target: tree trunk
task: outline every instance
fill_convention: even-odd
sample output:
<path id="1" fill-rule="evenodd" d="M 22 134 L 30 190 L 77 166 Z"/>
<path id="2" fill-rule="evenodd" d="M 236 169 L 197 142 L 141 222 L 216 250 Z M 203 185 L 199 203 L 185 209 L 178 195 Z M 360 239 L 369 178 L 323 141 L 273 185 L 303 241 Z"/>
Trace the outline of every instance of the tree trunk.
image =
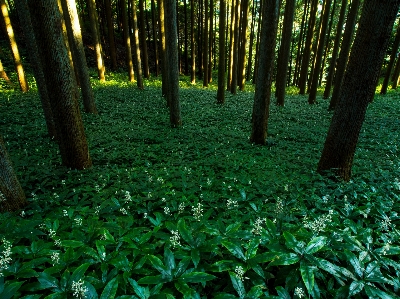
<path id="1" fill-rule="evenodd" d="M 137 80 L 137 85 L 139 89 L 143 89 L 144 88 L 143 84 L 141 58 L 141 54 L 139 44 L 139 35 L 138 28 L 136 3 L 135 0 L 128 0 L 131 1 L 131 12 L 133 27 L 133 31 L 132 38 L 134 42 L 133 44 L 134 46 L 134 56 L 136 68 Z"/>
<path id="2" fill-rule="evenodd" d="M 288 66 L 290 55 L 290 47 L 292 39 L 292 34 L 294 17 L 295 7 L 295 0 L 287 0 L 285 9 L 282 39 L 281 45 L 278 58 L 277 72 L 276 81 L 276 91 L 277 105 L 284 106 L 285 93 L 287 80 L 287 74 Z"/>
<path id="3" fill-rule="evenodd" d="M 152 25 L 153 31 L 154 46 L 155 58 L 155 65 L 156 75 L 158 78 L 159 74 L 159 55 L 157 43 L 157 31 L 156 12 L 155 4 L 154 0 L 151 0 L 151 5 L 152 19 L 153 27 Z"/>
<path id="4" fill-rule="evenodd" d="M 295 68 L 294 79 L 293 78 L 294 85 L 298 86 L 299 77 L 303 53 L 302 51 L 304 39 L 305 34 L 304 33 L 306 29 L 307 20 L 308 12 L 310 5 L 310 0 L 306 0 L 304 6 L 304 11 L 302 19 L 301 24 L 300 34 L 298 43 L 296 59 L 296 64 Z"/>
<path id="5" fill-rule="evenodd" d="M 184 29 L 185 33 L 184 50 L 184 57 L 185 71 L 185 75 L 188 75 L 189 73 L 188 53 L 188 26 L 187 7 L 187 0 L 183 0 L 184 2 L 184 23 L 185 21 Z"/>
<path id="6" fill-rule="evenodd" d="M 99 31 L 97 26 L 98 18 L 96 8 L 96 4 L 95 0 L 88 0 L 89 6 L 89 12 L 91 28 L 92 33 L 93 37 L 93 40 L 95 44 L 96 57 L 99 80 L 102 82 L 106 81 L 105 80 L 105 68 L 100 39 L 99 35 Z"/>
<path id="7" fill-rule="evenodd" d="M 23 208 L 28 205 L 25 195 L 19 182 L 13 169 L 12 165 L 11 160 L 8 154 L 3 140 L 0 135 L 0 212 L 14 212 L 19 210 Z"/>
<path id="8" fill-rule="evenodd" d="M 143 56 L 143 64 L 144 76 L 145 78 L 149 78 L 149 73 L 147 44 L 146 39 L 145 22 L 143 0 L 139 0 L 139 25 L 140 30 L 139 30 L 141 46 L 141 52 Z"/>
<path id="9" fill-rule="evenodd" d="M 319 80 L 320 71 L 322 66 L 323 52 L 324 52 L 326 36 L 327 36 L 327 32 L 329 17 L 330 12 L 331 0 L 324 0 L 324 9 L 322 13 L 321 22 L 322 22 L 320 36 L 318 40 L 318 43 L 314 68 L 313 74 L 311 82 L 310 92 L 308 102 L 310 104 L 315 104 L 316 100 L 317 91 Z"/>
<path id="10" fill-rule="evenodd" d="M 123 26 L 123 36 L 125 44 L 126 59 L 126 63 L 128 70 L 128 74 L 129 80 L 130 82 L 134 82 L 134 70 L 132 58 L 131 42 L 130 37 L 128 21 L 127 6 L 126 0 L 122 0 L 120 1 L 121 9 L 121 14 Z"/>
<path id="11" fill-rule="evenodd" d="M 246 80 L 249 81 L 251 76 L 252 68 L 253 49 L 254 39 L 254 32 L 256 12 L 255 6 L 256 8 L 256 4 L 255 0 L 253 0 L 252 13 L 251 29 L 250 38 L 249 53 L 247 67 Z"/>
<path id="12" fill-rule="evenodd" d="M 238 82 L 239 88 L 242 92 L 245 89 L 246 77 L 245 78 L 246 72 L 245 74 L 246 68 L 246 55 L 247 33 L 248 24 L 249 6 L 249 0 L 242 0 L 242 6 L 241 11 L 242 9 L 241 30 L 241 34 L 240 41 L 241 39 L 240 47 L 238 71 Z"/>
<path id="13" fill-rule="evenodd" d="M 166 34 L 166 54 L 167 58 L 168 82 L 168 94 L 167 94 L 170 111 L 170 122 L 172 127 L 180 127 L 182 124 L 180 111 L 179 90 L 179 73 L 178 64 L 177 41 L 176 11 L 175 0 L 165 0 L 165 14 L 166 20 L 165 24 Z"/>
<path id="14" fill-rule="evenodd" d="M 205 2 L 204 7 L 205 5 L 205 21 L 204 25 L 203 44 L 203 85 L 204 87 L 208 87 L 208 45 L 209 40 L 208 33 L 209 11 L 208 10 L 209 6 L 208 4 L 208 0 L 204 0 Z"/>
<path id="15" fill-rule="evenodd" d="M 329 107 L 329 110 L 334 110 L 339 99 L 339 95 L 343 80 L 344 75 L 346 68 L 349 54 L 352 40 L 356 21 L 357 17 L 358 7 L 359 9 L 360 0 L 352 0 L 351 7 L 347 19 L 340 53 L 337 65 L 336 75 L 335 76 L 334 87 L 332 96 Z"/>
<path id="16" fill-rule="evenodd" d="M 310 61 L 312 42 L 314 30 L 316 19 L 317 10 L 319 1 L 317 0 L 310 0 L 312 1 L 310 14 L 308 26 L 308 30 L 307 34 L 306 41 L 303 53 L 301 68 L 300 73 L 299 85 L 300 89 L 300 94 L 305 94 L 307 81 L 308 71 Z"/>
<path id="17" fill-rule="evenodd" d="M 1 10 L 9 41 L 14 60 L 15 65 L 21 90 L 22 92 L 26 92 L 29 90 L 29 86 L 25 76 L 25 73 L 22 65 L 22 61 L 20 56 L 13 29 L 9 16 L 8 10 L 6 5 L 5 0 L 0 0 L 0 2 Z"/>
<path id="18" fill-rule="evenodd" d="M 105 10 L 107 22 L 108 34 L 108 40 L 110 53 L 112 69 L 115 71 L 117 68 L 116 50 L 114 34 L 114 24 L 112 16 L 112 11 L 111 0 L 105 0 Z"/>
<path id="19" fill-rule="evenodd" d="M 390 37 L 393 24 L 400 5 L 400 0 L 387 0 L 383 1 L 369 0 L 365 0 L 356 37 L 353 45 L 343 83 L 340 93 L 340 99 L 335 110 L 317 169 L 320 174 L 326 171 L 333 170 L 337 176 L 346 181 L 350 181 L 352 163 L 361 128 L 364 120 L 368 104 L 374 96 L 376 84 L 379 77 L 380 69 Z"/>
<path id="20" fill-rule="evenodd" d="M 77 13 L 75 0 L 61 0 L 64 17 L 67 25 L 67 32 L 71 41 L 70 46 L 73 50 L 72 51 L 74 63 L 74 66 L 77 71 L 81 88 L 83 101 L 85 112 L 90 113 L 97 114 L 97 111 L 89 75 L 83 44 L 81 30 Z"/>
<path id="21" fill-rule="evenodd" d="M 397 60 L 396 66 L 394 72 L 392 80 L 393 81 L 392 85 L 392 89 L 397 89 L 398 84 L 399 86 L 400 66 L 400 55 Z"/>
<path id="22" fill-rule="evenodd" d="M 240 21 L 239 23 L 240 13 L 240 0 L 235 0 L 235 16 L 234 29 L 233 33 L 234 35 L 232 44 L 233 44 L 232 71 L 232 82 L 230 88 L 230 90 L 232 94 L 236 94 L 237 92 L 238 78 L 238 74 L 237 76 L 238 70 L 239 46 L 240 42 L 239 41 L 239 29 Z"/>
<path id="23" fill-rule="evenodd" d="M 277 24 L 279 16 L 279 0 L 265 0 L 263 7 L 263 18 L 262 23 L 259 56 L 260 54 L 256 81 L 254 101 L 252 116 L 252 131 L 250 141 L 257 144 L 264 145 L 266 141 L 270 102 L 274 60 L 275 56 L 275 47 L 277 32 Z"/>
<path id="24" fill-rule="evenodd" d="M 219 30 L 219 54 L 218 77 L 218 84 L 217 99 L 217 103 L 223 104 L 225 101 L 225 55 L 226 49 L 225 40 L 226 18 L 226 0 L 220 0 L 220 7 Z"/>
<path id="25" fill-rule="evenodd" d="M 234 47 L 233 49 L 234 42 L 234 38 L 235 18 L 235 4 L 236 0 L 232 0 L 231 9 L 231 13 L 230 32 L 230 39 L 229 48 L 228 67 L 228 68 L 227 89 L 230 90 L 231 89 L 233 74 L 232 70 L 233 66 L 233 59 Z"/>
<path id="26" fill-rule="evenodd" d="M 167 75 L 166 58 L 167 60 L 166 53 L 166 48 L 165 27 L 165 18 L 164 11 L 165 13 L 164 2 L 166 0 L 157 0 L 158 5 L 159 17 L 160 30 L 161 36 L 160 34 L 161 61 L 162 83 L 162 96 L 166 96 L 168 92 L 167 78 L 168 74 Z"/>
<path id="27" fill-rule="evenodd" d="M 333 48 L 331 61 L 327 78 L 323 97 L 324 99 L 328 99 L 329 98 L 334 76 L 337 57 L 339 50 L 342 34 L 344 21 L 346 13 L 347 4 L 348 0 L 342 0 L 342 4 L 339 19 L 338 21 L 336 34 L 334 44 L 334 48 Z"/>
<path id="28" fill-rule="evenodd" d="M 0 62 L 0 78 L 4 79 L 8 85 L 9 84 L 12 88 L 13 86 L 13 85 L 6 73 L 1 62 L 1 59 Z"/>
<path id="29" fill-rule="evenodd" d="M 196 79 L 196 75 L 195 70 L 196 72 L 195 61 L 195 45 L 194 26 L 194 0 L 191 0 L 191 83 L 194 84 L 195 84 Z"/>
<path id="30" fill-rule="evenodd" d="M 210 83 L 212 82 L 212 78 L 213 60 L 212 62 L 213 54 L 213 36 L 214 36 L 213 32 L 214 8 L 214 0 L 210 0 L 209 21 L 210 19 L 209 34 L 208 53 L 208 83 Z"/>
<path id="31" fill-rule="evenodd" d="M 255 61 L 254 70 L 253 79 L 252 83 L 255 84 L 257 76 L 258 68 L 258 62 L 260 43 L 260 35 L 261 29 L 262 13 L 262 9 L 263 1 L 260 2 L 259 13 L 259 17 L 257 29 L 258 29 L 257 31 L 256 50 Z"/>
<path id="32" fill-rule="evenodd" d="M 385 76 L 380 93 L 382 94 L 386 94 L 388 85 L 389 83 L 391 72 L 393 68 L 394 63 L 396 58 L 400 42 L 400 25 L 398 25 L 397 28 L 396 36 L 394 41 L 390 58 L 389 64 L 388 64 Z"/>
<path id="33" fill-rule="evenodd" d="M 36 22 L 37 26 L 34 28 L 38 46 L 41 48 L 43 67 L 48 91 L 57 131 L 58 142 L 62 159 L 63 165 L 70 168 L 77 169 L 84 169 L 92 166 L 82 120 L 74 87 L 73 73 L 69 61 L 62 34 L 61 17 L 56 3 L 45 0 L 29 0 L 28 2 L 32 18 L 32 22 Z"/>

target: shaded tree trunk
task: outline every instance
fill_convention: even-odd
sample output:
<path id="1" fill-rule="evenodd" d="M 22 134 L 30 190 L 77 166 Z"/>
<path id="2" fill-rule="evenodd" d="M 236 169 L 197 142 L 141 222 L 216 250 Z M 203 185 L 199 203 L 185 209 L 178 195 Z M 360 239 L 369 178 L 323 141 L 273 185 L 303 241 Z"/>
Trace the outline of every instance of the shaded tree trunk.
<path id="1" fill-rule="evenodd" d="M 126 0 L 120 0 L 121 9 L 121 13 L 123 30 L 123 35 L 125 46 L 126 63 L 128 70 L 128 74 L 129 80 L 130 82 L 134 82 L 134 70 L 132 58 L 131 42 L 130 37 L 128 21 L 127 6 Z"/>
<path id="2" fill-rule="evenodd" d="M 230 32 L 229 55 L 228 60 L 228 72 L 227 85 L 227 89 L 230 90 L 231 89 L 233 74 L 233 68 L 234 38 L 235 18 L 235 7 L 236 0 L 232 0 L 231 9 L 231 13 Z"/>
<path id="3" fill-rule="evenodd" d="M 10 45 L 11 50 L 14 60 L 15 66 L 17 73 L 20 86 L 22 92 L 26 92 L 29 90 L 29 86 L 25 76 L 25 73 L 22 64 L 22 60 L 20 56 L 13 29 L 6 4 L 4 0 L 0 0 L 1 10 L 8 38 Z"/>
<path id="4" fill-rule="evenodd" d="M 13 87 L 13 85 L 6 73 L 1 62 L 1 59 L 0 62 L 0 78 L 3 78 L 6 82 L 8 84 L 12 87 Z"/>
<path id="5" fill-rule="evenodd" d="M 257 33 L 256 50 L 255 61 L 254 70 L 253 79 L 252 83 L 255 84 L 257 76 L 258 68 L 258 62 L 260 43 L 260 34 L 261 30 L 262 14 L 262 9 L 263 1 L 260 2 L 259 13 L 258 28 Z"/>
<path id="6" fill-rule="evenodd" d="M 263 7 L 263 18 L 262 22 L 260 46 L 259 55 L 260 55 L 255 89 L 254 102 L 252 116 L 252 131 L 250 139 L 250 142 L 262 145 L 266 144 L 267 129 L 269 114 L 269 110 L 273 72 L 273 67 L 275 55 L 275 47 L 277 32 L 277 24 L 279 16 L 279 0 L 265 0 Z"/>
<path id="7" fill-rule="evenodd" d="M 308 12 L 310 5 L 310 0 L 306 0 L 304 4 L 304 13 L 302 18 L 301 25 L 300 34 L 297 49 L 296 62 L 294 75 L 293 84 L 297 86 L 298 86 L 299 77 L 303 53 L 302 51 L 304 39 L 306 27 Z"/>
<path id="8" fill-rule="evenodd" d="M 166 48 L 165 27 L 165 18 L 164 11 L 165 13 L 164 2 L 166 0 L 157 0 L 159 15 L 160 32 L 160 36 L 161 60 L 162 83 L 162 96 L 166 96 L 168 92 L 167 78 L 168 74 L 167 75 L 166 58 Z"/>
<path id="9" fill-rule="evenodd" d="M 294 17 L 295 7 L 295 0 L 287 0 L 285 9 L 282 39 L 281 46 L 279 52 L 277 69 L 276 82 L 276 91 L 277 105 L 284 106 L 285 93 L 287 80 L 287 74 L 288 66 L 290 55 L 290 47 L 292 39 L 292 33 Z"/>
<path id="10" fill-rule="evenodd" d="M 98 20 L 98 17 L 96 9 L 96 4 L 95 0 L 88 0 L 89 8 L 89 14 L 92 34 L 93 36 L 93 40 L 95 44 L 96 58 L 99 80 L 103 82 L 105 81 L 105 68 L 100 39 L 99 32 L 97 24 Z"/>
<path id="11" fill-rule="evenodd" d="M 145 78 L 149 78 L 149 72 L 148 57 L 147 44 L 146 39 L 145 22 L 143 0 L 139 0 L 139 22 L 140 30 L 139 30 L 141 46 L 141 52 L 143 56 L 143 70 L 144 76 Z"/>
<path id="12" fill-rule="evenodd" d="M 340 93 L 340 99 L 335 110 L 322 153 L 317 170 L 320 173 L 331 170 L 338 176 L 345 181 L 349 181 L 351 176 L 351 170 L 359 135 L 365 116 L 368 104 L 374 96 L 376 84 L 379 77 L 379 73 L 390 37 L 392 27 L 400 4 L 400 0 L 389 0 L 383 1 L 369 0 L 365 0 L 356 37 L 353 45 L 343 83 Z"/>
<path id="13" fill-rule="evenodd" d="M 6 149 L 4 142 L 0 135 L 0 212 L 12 212 L 17 211 L 23 208 L 28 205 L 25 195 L 19 182 L 12 166 L 11 160 Z"/>
<path id="14" fill-rule="evenodd" d="M 400 25 L 398 25 L 397 28 L 396 36 L 394 41 L 392 50 L 389 63 L 387 67 L 386 73 L 385 76 L 380 93 L 382 94 L 386 94 L 388 85 L 389 83 L 391 72 L 393 68 L 394 63 L 396 58 L 400 42 Z"/>
<path id="15" fill-rule="evenodd" d="M 112 69 L 115 71 L 117 68 L 116 50 L 114 34 L 114 24 L 112 16 L 112 11 L 111 0 L 105 0 L 105 12 L 107 21 L 108 35 L 108 41 L 111 60 Z"/>
<path id="16" fill-rule="evenodd" d="M 82 120 L 74 87 L 73 73 L 69 61 L 62 34 L 61 16 L 56 3 L 45 0 L 29 0 L 28 2 L 32 18 L 32 22 L 36 22 L 37 26 L 34 27 L 36 40 L 38 45 L 42 50 L 40 53 L 43 66 L 48 93 L 51 95 L 50 100 L 56 126 L 58 141 L 63 164 L 64 166 L 75 169 L 84 169 L 92 166 Z"/>
<path id="17" fill-rule="evenodd" d="M 217 99 L 217 103 L 223 104 L 225 101 L 225 58 L 226 48 L 225 41 L 226 19 L 226 0 L 220 0 L 220 7 L 219 30 L 219 53 L 218 76 L 218 84 Z"/>
<path id="18" fill-rule="evenodd" d="M 134 56 L 136 69 L 137 79 L 137 85 L 139 89 L 143 89 L 144 88 L 143 84 L 141 58 L 141 54 L 139 44 L 139 35 L 138 28 L 136 3 L 135 0 L 130 0 L 131 2 L 131 12 L 133 27 L 133 32 L 132 36 L 134 48 Z"/>
<path id="19" fill-rule="evenodd" d="M 195 84 L 196 79 L 196 75 L 195 58 L 195 49 L 194 22 L 194 0 L 191 0 L 191 83 L 194 84 Z"/>
<path id="20" fill-rule="evenodd" d="M 238 79 L 238 75 L 239 49 L 239 37 L 240 15 L 240 0 L 236 0 L 235 3 L 235 17 L 233 35 L 234 35 L 232 45 L 233 49 L 232 64 L 232 82 L 230 88 L 230 90 L 232 94 L 236 94 L 237 92 Z"/>
<path id="21" fill-rule="evenodd" d="M 238 61 L 238 81 L 239 89 L 243 91 L 245 88 L 246 76 L 245 78 L 246 72 L 246 55 L 247 33 L 248 24 L 249 6 L 249 0 L 242 0 L 242 8 L 241 6 L 242 13 L 241 26 L 240 49 Z"/>
<path id="22" fill-rule="evenodd" d="M 158 78 L 159 72 L 159 55 L 157 43 L 157 31 L 156 12 L 155 4 L 154 0 L 151 0 L 151 5 L 152 19 L 153 27 L 152 25 L 153 31 L 154 46 L 155 58 L 155 67 L 156 75 Z"/>
<path id="23" fill-rule="evenodd" d="M 187 0 L 184 0 L 184 23 L 185 21 L 184 29 L 185 33 L 184 48 L 184 53 L 185 75 L 188 75 L 189 73 L 188 53 L 188 26 L 187 7 Z"/>
<path id="24" fill-rule="evenodd" d="M 400 66 L 400 57 L 398 57 L 396 65 L 393 76 L 392 81 L 393 81 L 392 85 L 392 89 L 397 89 L 398 84 L 399 86 Z"/>
<path id="25" fill-rule="evenodd" d="M 251 24 L 250 37 L 249 54 L 247 66 L 246 80 L 249 81 L 250 79 L 252 68 L 253 51 L 254 39 L 254 31 L 256 15 L 256 4 L 255 0 L 253 0 L 252 13 L 252 20 Z"/>
<path id="26" fill-rule="evenodd" d="M 209 34 L 208 53 L 208 83 L 211 83 L 212 81 L 213 58 L 213 43 L 214 39 L 213 38 L 214 34 L 213 29 L 214 23 L 213 25 L 214 17 L 214 0 L 210 0 L 209 21 L 210 19 Z"/>
<path id="27" fill-rule="evenodd" d="M 204 3 L 205 9 L 205 17 L 203 41 L 203 85 L 204 87 L 208 87 L 208 56 L 209 44 L 208 46 L 209 40 L 209 34 L 208 30 L 209 20 L 209 9 L 208 0 L 203 0 L 206 2 Z"/>

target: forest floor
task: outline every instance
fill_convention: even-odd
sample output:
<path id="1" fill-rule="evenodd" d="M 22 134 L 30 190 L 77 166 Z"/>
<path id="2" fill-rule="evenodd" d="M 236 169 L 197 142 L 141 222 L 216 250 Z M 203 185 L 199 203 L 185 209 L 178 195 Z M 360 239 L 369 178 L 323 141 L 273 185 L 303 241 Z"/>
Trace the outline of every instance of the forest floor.
<path id="1" fill-rule="evenodd" d="M 21 214 L 0 214 L 0 233 L 7 241 L 0 248 L 3 255 L 9 241 L 13 249 L 8 269 L 3 266 L 4 278 L 0 278 L 0 293 L 14 290 L 15 298 L 30 294 L 38 294 L 36 298 L 53 293 L 63 296 L 73 293 L 77 286 L 72 283 L 82 281 L 88 297 L 133 294 L 139 295 L 149 285 L 153 295 L 201 298 L 237 298 L 231 294 L 251 293 L 252 298 L 272 298 L 294 293 L 299 297 L 300 288 L 315 297 L 317 291 L 327 298 L 343 292 L 343 299 L 351 294 L 379 296 L 383 292 L 394 296 L 400 286 L 398 276 L 400 269 L 400 235 L 395 225 L 400 228 L 400 162 L 398 144 L 400 137 L 400 93 L 391 90 L 386 96 L 376 95 L 367 112 L 354 160 L 352 181 L 338 184 L 315 173 L 332 114 L 327 111 L 329 102 L 318 96 L 316 105 L 308 105 L 306 96 L 295 95 L 295 89 L 289 89 L 284 108 L 271 104 L 266 147 L 249 144 L 254 88 L 250 85 L 236 95 L 226 94 L 226 103 L 221 106 L 216 103 L 216 80 L 205 90 L 200 82 L 192 86 L 186 77 L 181 77 L 180 93 L 183 127 L 176 130 L 170 127 L 168 110 L 160 90 L 161 83 L 156 77 L 145 82 L 145 90 L 138 90 L 135 84 L 128 83 L 125 74 L 111 74 L 104 84 L 97 82 L 92 71 L 93 86 L 99 115 L 82 114 L 93 167 L 82 171 L 69 170 L 62 166 L 57 144 L 46 137 L 46 128 L 39 98 L 35 88 L 25 94 L 5 89 L 0 91 L 0 128 L 16 172 L 30 204 Z M 361 268 L 370 266 L 382 272 L 383 280 L 357 276 Z M 168 281 L 163 271 L 173 268 L 171 259 L 179 259 L 183 272 Z M 279 253 L 284 262 L 257 254 L 266 251 Z M 306 248 L 306 253 L 316 257 L 301 261 L 299 248 Z M 366 282 L 355 290 L 348 286 L 360 280 Z M 239 266 L 251 280 L 242 279 Z"/>

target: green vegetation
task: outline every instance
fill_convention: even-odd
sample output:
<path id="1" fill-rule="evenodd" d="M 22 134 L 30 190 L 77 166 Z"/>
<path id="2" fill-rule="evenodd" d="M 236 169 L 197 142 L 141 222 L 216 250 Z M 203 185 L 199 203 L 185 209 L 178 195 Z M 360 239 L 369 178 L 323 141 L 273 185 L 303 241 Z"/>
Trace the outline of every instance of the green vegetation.
<path id="1" fill-rule="evenodd" d="M 104 84 L 93 82 L 99 115 L 83 115 L 84 123 L 94 167 L 83 171 L 69 170 L 62 166 L 57 144 L 48 140 L 39 98 L 35 90 L 25 93 L 9 91 L 0 93 L 0 127 L 16 172 L 30 203 L 27 209 L 16 214 L 0 214 L 0 298 L 7 298 L 155 298 L 327 298 L 396 298 L 400 288 L 400 239 L 399 230 L 400 162 L 398 149 L 400 96 L 394 92 L 376 98 L 369 108 L 360 138 L 353 168 L 353 180 L 348 183 L 339 183 L 314 173 L 332 115 L 327 111 L 328 102 L 318 97 L 318 105 L 308 105 L 306 96 L 288 95 L 284 109 L 272 105 L 268 131 L 268 147 L 254 146 L 248 142 L 254 92 L 239 92 L 237 96 L 227 94 L 226 105 L 216 105 L 216 81 L 207 89 L 200 88 L 202 81 L 193 87 L 185 77 L 181 81 L 182 129 L 171 129 L 165 100 L 160 95 L 160 82 L 152 79 L 141 92 L 120 73 Z"/>

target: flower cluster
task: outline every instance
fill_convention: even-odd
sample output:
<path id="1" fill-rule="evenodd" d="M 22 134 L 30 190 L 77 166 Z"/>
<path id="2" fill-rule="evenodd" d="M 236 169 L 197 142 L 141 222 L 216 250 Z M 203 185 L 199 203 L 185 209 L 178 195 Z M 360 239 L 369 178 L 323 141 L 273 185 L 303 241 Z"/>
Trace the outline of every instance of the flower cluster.
<path id="1" fill-rule="evenodd" d="M 400 182 L 398 178 L 395 178 L 395 180 L 393 184 L 394 185 L 394 189 L 399 190 L 400 190 Z"/>
<path id="2" fill-rule="evenodd" d="M 54 238 L 56 235 L 56 231 L 52 229 L 50 229 L 49 232 L 49 236 L 50 238 Z"/>
<path id="3" fill-rule="evenodd" d="M 308 221 L 307 215 L 305 218 L 304 216 L 303 223 L 304 227 L 310 229 L 316 234 L 319 232 L 320 232 L 324 231 L 328 224 L 332 222 L 332 218 L 333 210 L 330 210 L 328 214 L 327 215 L 323 215 L 319 217 L 312 221 Z"/>
<path id="4" fill-rule="evenodd" d="M 305 296 L 305 294 L 302 288 L 298 287 L 296 287 L 294 293 L 294 295 L 298 297 L 299 298 L 301 298 Z"/>
<path id="5" fill-rule="evenodd" d="M 276 201 L 275 208 L 275 214 L 278 215 L 282 215 L 284 212 L 284 204 L 283 200 L 278 197 Z"/>
<path id="6" fill-rule="evenodd" d="M 84 282 L 81 278 L 78 282 L 72 282 L 72 286 L 71 288 L 73 292 L 73 296 L 79 298 L 85 298 L 86 296 L 86 292 L 88 291 L 87 287 L 84 286 Z"/>
<path id="7" fill-rule="evenodd" d="M 59 263 L 60 257 L 60 256 L 59 252 L 54 251 L 51 255 L 51 258 L 53 266 L 54 266 Z"/>
<path id="8" fill-rule="evenodd" d="M 259 218 L 258 217 L 253 225 L 253 230 L 252 228 L 251 233 L 255 234 L 256 235 L 261 235 L 262 229 L 263 229 L 262 224 L 266 221 L 265 217 L 264 219 Z"/>
<path id="9" fill-rule="evenodd" d="M 172 235 L 170 238 L 170 241 L 173 247 L 174 248 L 178 246 L 181 246 L 180 241 L 180 236 L 178 231 L 173 230 L 171 231 Z"/>
<path id="10" fill-rule="evenodd" d="M 2 240 L 3 242 L 4 249 L 3 251 L 0 255 L 0 277 L 4 276 L 3 275 L 2 271 L 7 269 L 12 260 L 11 255 L 11 242 L 8 241 L 4 239 Z"/>
<path id="11" fill-rule="evenodd" d="M 227 204 L 226 204 L 228 209 L 233 209 L 238 207 L 238 202 L 234 200 L 229 199 L 227 200 Z"/>
<path id="12" fill-rule="evenodd" d="M 0 202 L 5 202 L 6 200 L 6 199 L 3 193 L 0 191 Z"/>
<path id="13" fill-rule="evenodd" d="M 75 218 L 74 220 L 76 223 L 76 225 L 81 226 L 82 224 L 82 218 Z"/>
<path id="14" fill-rule="evenodd" d="M 244 281 L 244 279 L 249 279 L 246 277 L 244 277 L 245 272 L 242 266 L 236 266 L 235 268 L 235 272 L 238 278 L 242 281 Z"/>
<path id="15" fill-rule="evenodd" d="M 120 208 L 120 212 L 124 215 L 127 215 L 128 213 L 125 208 Z"/>
<path id="16" fill-rule="evenodd" d="M 192 206 L 193 218 L 194 216 L 195 220 L 200 221 L 201 217 L 203 216 L 202 212 L 203 212 L 202 206 L 204 206 L 200 203 L 198 203 L 197 206 Z"/>
<path id="17" fill-rule="evenodd" d="M 131 196 L 129 191 L 125 191 L 125 194 L 124 199 L 125 203 L 131 202 L 132 200 Z"/>
<path id="18" fill-rule="evenodd" d="M 185 202 L 184 204 L 183 202 L 179 204 L 178 210 L 178 214 L 180 214 L 184 212 L 185 206 Z"/>
<path id="19" fill-rule="evenodd" d="M 170 211 L 169 207 L 164 207 L 164 212 L 166 215 L 170 215 Z"/>
<path id="20" fill-rule="evenodd" d="M 381 220 L 379 225 L 380 229 L 380 230 L 385 231 L 389 231 L 389 229 L 393 226 L 391 222 L 391 219 L 386 215 L 384 215 L 382 220 Z"/>

